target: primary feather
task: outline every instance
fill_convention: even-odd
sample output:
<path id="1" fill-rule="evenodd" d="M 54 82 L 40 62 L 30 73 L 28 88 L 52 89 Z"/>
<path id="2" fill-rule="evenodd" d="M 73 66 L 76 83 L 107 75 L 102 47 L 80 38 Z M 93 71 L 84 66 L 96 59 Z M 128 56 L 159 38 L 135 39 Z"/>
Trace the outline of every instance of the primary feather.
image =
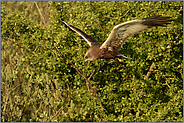
<path id="1" fill-rule="evenodd" d="M 90 46 L 93 44 L 91 43 L 95 44 L 99 44 L 100 45 L 99 43 L 85 33 L 79 29 L 67 23 L 61 18 L 62 23 L 65 24 L 65 27 L 68 27 L 70 31 L 75 32 L 77 32 L 81 37 L 85 39 Z"/>

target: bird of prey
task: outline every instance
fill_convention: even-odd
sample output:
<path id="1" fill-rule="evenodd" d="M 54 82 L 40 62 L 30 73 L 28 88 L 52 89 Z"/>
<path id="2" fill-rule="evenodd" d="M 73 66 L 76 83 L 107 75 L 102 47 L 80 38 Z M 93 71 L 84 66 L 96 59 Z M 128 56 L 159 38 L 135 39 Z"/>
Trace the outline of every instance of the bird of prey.
<path id="1" fill-rule="evenodd" d="M 165 24 L 170 24 L 169 22 L 174 20 L 170 20 L 171 17 L 163 17 L 161 15 L 155 16 L 154 16 L 146 18 L 133 20 L 125 22 L 115 26 L 112 30 L 109 36 L 105 42 L 101 45 L 95 40 L 79 29 L 71 25 L 66 22 L 61 18 L 62 23 L 65 24 L 65 27 L 69 28 L 70 31 L 77 32 L 81 37 L 85 39 L 90 46 L 89 50 L 86 53 L 84 57 L 85 62 L 89 60 L 89 61 L 93 61 L 99 58 L 102 59 L 111 59 L 123 57 L 129 59 L 131 58 L 129 58 L 119 53 L 119 52 L 121 49 L 121 47 L 129 37 L 133 35 L 138 33 L 156 26 L 165 26 Z"/>

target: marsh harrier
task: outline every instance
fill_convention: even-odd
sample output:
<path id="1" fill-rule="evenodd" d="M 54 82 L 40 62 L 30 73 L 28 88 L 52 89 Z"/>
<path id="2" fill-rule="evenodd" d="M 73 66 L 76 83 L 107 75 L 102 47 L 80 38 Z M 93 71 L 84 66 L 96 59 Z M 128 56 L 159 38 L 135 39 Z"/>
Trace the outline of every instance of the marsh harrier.
<path id="1" fill-rule="evenodd" d="M 165 26 L 165 24 L 171 24 L 168 22 L 173 21 L 168 19 L 172 17 L 161 17 L 161 15 L 157 15 L 159 16 L 154 16 L 146 18 L 133 20 L 125 22 L 115 26 L 112 30 L 109 36 L 105 42 L 101 45 L 95 40 L 79 29 L 71 25 L 66 22 L 61 18 L 62 23 L 71 30 L 71 31 L 76 32 L 83 38 L 85 39 L 90 46 L 89 50 L 86 53 L 84 57 L 85 62 L 89 60 L 92 61 L 96 60 L 97 58 L 104 59 L 111 59 L 123 57 L 129 59 L 131 58 L 129 58 L 119 53 L 119 52 L 121 49 L 121 47 L 129 37 L 133 35 L 143 31 L 151 28 L 155 26 Z"/>

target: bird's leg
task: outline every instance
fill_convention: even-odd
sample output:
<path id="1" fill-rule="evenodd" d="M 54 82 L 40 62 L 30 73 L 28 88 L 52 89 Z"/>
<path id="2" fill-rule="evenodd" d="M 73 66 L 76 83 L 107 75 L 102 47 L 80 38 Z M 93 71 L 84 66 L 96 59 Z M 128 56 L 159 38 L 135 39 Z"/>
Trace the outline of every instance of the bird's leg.
<path id="1" fill-rule="evenodd" d="M 131 58 L 128 58 L 128 57 L 121 54 L 119 54 L 123 57 L 131 60 L 135 60 Z"/>

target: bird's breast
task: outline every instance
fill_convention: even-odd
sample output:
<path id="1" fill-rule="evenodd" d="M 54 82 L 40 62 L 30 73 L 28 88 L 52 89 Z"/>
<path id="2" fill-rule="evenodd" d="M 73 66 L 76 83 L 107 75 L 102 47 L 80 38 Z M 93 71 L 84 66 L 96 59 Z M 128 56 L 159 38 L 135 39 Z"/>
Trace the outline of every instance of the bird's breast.
<path id="1" fill-rule="evenodd" d="M 101 49 L 100 53 L 99 58 L 106 59 L 111 59 L 116 58 L 116 57 L 119 53 L 119 51 L 115 50 L 109 50 L 104 48 L 102 49 Z"/>

